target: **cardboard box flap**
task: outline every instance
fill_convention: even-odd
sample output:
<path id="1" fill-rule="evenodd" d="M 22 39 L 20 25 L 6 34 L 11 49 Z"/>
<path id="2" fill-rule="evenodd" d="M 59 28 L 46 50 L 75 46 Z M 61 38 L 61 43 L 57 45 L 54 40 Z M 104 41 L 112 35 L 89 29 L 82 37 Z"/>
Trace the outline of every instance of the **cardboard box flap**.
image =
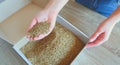
<path id="1" fill-rule="evenodd" d="M 0 24 L 0 28 L 1 36 L 0 34 L 1 38 L 3 38 L 9 42 L 14 45 L 15 44 L 22 38 L 26 35 L 27 31 L 27 29 L 34 16 L 39 12 L 41 8 L 36 5 L 35 5 L 31 3 L 31 4 L 28 5 L 23 8 L 11 16 L 1 23 Z"/>

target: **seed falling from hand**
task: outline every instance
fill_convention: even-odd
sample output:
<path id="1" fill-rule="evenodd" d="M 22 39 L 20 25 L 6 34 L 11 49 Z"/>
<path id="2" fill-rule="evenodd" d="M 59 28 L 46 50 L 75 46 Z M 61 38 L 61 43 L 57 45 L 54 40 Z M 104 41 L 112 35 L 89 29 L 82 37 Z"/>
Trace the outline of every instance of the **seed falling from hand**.
<path id="1" fill-rule="evenodd" d="M 28 36 L 29 34 L 32 38 L 33 37 L 37 36 L 41 34 L 45 34 L 49 32 L 50 23 L 48 22 L 42 22 L 37 24 L 28 32 Z"/>

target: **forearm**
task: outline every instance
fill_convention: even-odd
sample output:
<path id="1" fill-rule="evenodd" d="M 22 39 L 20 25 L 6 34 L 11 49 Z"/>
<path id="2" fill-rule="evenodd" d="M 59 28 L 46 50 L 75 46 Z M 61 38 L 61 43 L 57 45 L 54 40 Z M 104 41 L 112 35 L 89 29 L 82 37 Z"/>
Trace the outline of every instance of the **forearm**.
<path id="1" fill-rule="evenodd" d="M 58 14 L 60 11 L 69 0 L 49 0 L 49 2 L 45 7 L 45 9 L 48 9 Z"/>
<path id="2" fill-rule="evenodd" d="M 120 21 L 120 6 L 111 14 L 112 15 L 105 20 L 111 24 L 115 25 L 116 23 Z"/>

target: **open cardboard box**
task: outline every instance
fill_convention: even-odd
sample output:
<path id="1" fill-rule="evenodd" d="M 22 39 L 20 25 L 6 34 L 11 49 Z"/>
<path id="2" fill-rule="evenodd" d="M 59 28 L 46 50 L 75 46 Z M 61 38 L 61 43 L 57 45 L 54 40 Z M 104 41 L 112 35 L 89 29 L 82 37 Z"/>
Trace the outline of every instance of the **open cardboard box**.
<path id="1" fill-rule="evenodd" d="M 75 35 L 81 40 L 82 40 L 83 43 L 82 44 L 85 44 L 87 40 L 87 36 L 75 27 L 64 19 L 60 16 L 58 16 L 57 21 L 59 23 L 73 33 L 75 34 L 73 35 Z M 32 64 L 23 53 L 20 49 L 24 46 L 29 42 L 29 41 L 30 40 L 25 37 L 21 39 L 18 43 L 13 46 L 13 47 L 22 58 L 26 61 L 28 65 L 32 65 Z M 81 50 L 80 48 L 79 52 L 79 54 Z M 82 43 L 78 43 L 80 44 Z M 79 47 L 81 47 L 80 45 Z M 82 48 L 84 48 L 83 46 Z M 33 51 L 33 53 L 34 53 L 34 52 Z M 73 51 L 73 53 L 74 53 L 74 52 Z M 74 62 L 74 59 L 73 60 Z"/>
<path id="2" fill-rule="evenodd" d="M 2 38 L 11 43 L 12 45 L 13 43 L 13 47 L 18 54 L 25 60 L 28 65 L 32 65 L 30 61 L 27 58 L 21 51 L 20 49 L 27 44 L 28 40 L 29 41 L 25 36 L 27 32 L 26 33 L 27 28 L 29 25 L 33 17 L 40 11 L 41 7 L 40 7 L 34 3 L 35 4 L 31 3 L 31 0 L 20 0 L 22 1 L 18 4 L 14 4 L 15 8 L 14 9 L 13 7 L 12 14 L 6 15 L 5 13 L 4 21 L 1 22 L 3 23 L 0 23 L 0 34 L 1 38 Z M 88 39 L 88 38 L 85 34 L 70 23 L 59 15 L 58 14 L 57 21 L 59 23 L 77 36 L 83 43 L 83 44 L 87 43 Z M 6 3 L 10 4 L 11 8 L 13 6 L 11 3 L 8 2 Z M 73 62 L 74 62 L 74 63 L 77 61 L 74 61 L 76 59 L 73 59 L 73 61 L 72 63 L 71 61 L 71 65 L 72 65 Z M 36 0 L 36 3 L 38 1 L 40 2 L 40 0 Z M 79 53 L 78 56 L 80 53 L 81 51 L 77 52 Z M 41 0 L 42 3 L 44 1 L 42 0 Z M 16 7 L 17 7 L 19 8 L 16 9 Z M 9 8 L 10 7 L 6 8 L 9 9 Z M 15 5 L 20 5 L 18 6 Z M 7 12 L 10 13 L 12 12 Z M 14 1 L 13 3 L 15 3 Z M 6 12 L 2 12 L 4 13 Z M 4 19 L 0 19 L 2 20 Z M 84 48 L 83 46 L 82 48 Z M 35 0 L 33 1 L 34 2 Z M 77 56 L 76 57 L 77 59 Z"/>

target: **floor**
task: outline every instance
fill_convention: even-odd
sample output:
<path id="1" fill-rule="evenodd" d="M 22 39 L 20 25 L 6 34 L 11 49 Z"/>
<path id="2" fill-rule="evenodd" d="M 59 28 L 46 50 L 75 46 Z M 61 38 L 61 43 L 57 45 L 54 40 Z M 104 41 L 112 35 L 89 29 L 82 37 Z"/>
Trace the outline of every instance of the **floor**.
<path id="1" fill-rule="evenodd" d="M 27 65 L 16 52 L 12 49 L 12 45 L 0 38 L 0 65 Z"/>

